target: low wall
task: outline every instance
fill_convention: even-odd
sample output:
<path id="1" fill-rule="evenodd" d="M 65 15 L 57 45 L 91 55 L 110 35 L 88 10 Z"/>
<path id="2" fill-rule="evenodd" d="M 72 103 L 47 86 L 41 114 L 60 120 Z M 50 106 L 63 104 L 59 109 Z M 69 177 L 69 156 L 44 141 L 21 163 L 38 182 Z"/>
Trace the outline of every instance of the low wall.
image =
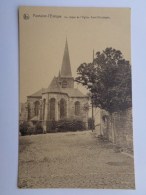
<path id="1" fill-rule="evenodd" d="M 128 148 L 131 150 L 133 150 L 133 134 L 132 117 L 132 109 L 130 108 L 125 111 L 117 112 L 112 114 L 112 117 L 109 115 L 102 116 L 102 131 L 104 136 L 108 138 L 111 142 L 118 146 L 122 148 Z"/>

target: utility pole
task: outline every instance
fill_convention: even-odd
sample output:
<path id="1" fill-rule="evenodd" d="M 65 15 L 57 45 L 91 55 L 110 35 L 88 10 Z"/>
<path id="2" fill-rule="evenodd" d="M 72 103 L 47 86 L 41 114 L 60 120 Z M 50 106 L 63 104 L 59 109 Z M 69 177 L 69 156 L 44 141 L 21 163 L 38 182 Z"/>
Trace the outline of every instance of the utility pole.
<path id="1" fill-rule="evenodd" d="M 92 101 L 91 99 L 92 109 L 92 133 L 94 129 L 94 116 L 93 103 L 93 94 L 92 96 Z"/>
<path id="2" fill-rule="evenodd" d="M 93 100 L 94 96 L 92 92 L 91 102 L 92 106 L 92 133 L 94 129 L 94 108 L 93 103 L 94 101 Z M 93 50 L 93 64 L 94 62 L 94 48 Z"/>

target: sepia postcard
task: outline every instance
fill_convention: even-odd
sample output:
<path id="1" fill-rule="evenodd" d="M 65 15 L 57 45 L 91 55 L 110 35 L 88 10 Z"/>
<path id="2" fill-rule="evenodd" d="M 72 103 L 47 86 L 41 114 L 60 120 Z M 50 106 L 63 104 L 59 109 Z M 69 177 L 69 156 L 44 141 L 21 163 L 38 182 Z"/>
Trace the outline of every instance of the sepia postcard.
<path id="1" fill-rule="evenodd" d="M 135 189 L 134 157 L 133 144 L 132 108 L 131 59 L 131 38 L 130 25 L 131 10 L 128 8 L 109 8 L 53 7 L 29 7 L 25 6 L 19 8 L 19 59 L 20 65 L 19 80 L 19 145 L 18 188 L 60 188 L 103 189 Z"/>

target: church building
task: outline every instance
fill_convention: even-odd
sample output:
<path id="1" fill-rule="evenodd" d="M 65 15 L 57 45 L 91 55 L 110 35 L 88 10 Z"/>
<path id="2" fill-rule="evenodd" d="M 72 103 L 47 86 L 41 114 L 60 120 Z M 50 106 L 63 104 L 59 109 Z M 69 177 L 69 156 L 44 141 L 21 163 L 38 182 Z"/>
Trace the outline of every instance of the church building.
<path id="1" fill-rule="evenodd" d="M 34 123 L 38 121 L 41 121 L 45 132 L 46 131 L 47 131 L 48 126 L 47 128 L 48 121 L 56 121 L 68 119 L 77 119 L 83 122 L 86 129 L 88 128 L 88 97 L 83 94 L 82 93 L 79 89 L 74 87 L 74 78 L 72 75 L 70 60 L 67 40 L 66 40 L 64 52 L 61 69 L 59 72 L 58 76 L 53 78 L 48 88 L 44 89 L 44 88 L 39 90 L 33 94 L 28 96 L 27 97 L 27 120 L 29 120 L 33 122 Z"/>

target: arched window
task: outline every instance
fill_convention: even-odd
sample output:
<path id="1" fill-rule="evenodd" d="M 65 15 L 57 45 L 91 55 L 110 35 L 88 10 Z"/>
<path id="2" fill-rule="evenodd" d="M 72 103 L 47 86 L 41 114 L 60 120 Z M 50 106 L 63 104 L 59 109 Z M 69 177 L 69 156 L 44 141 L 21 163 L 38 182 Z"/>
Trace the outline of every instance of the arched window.
<path id="1" fill-rule="evenodd" d="M 45 109 L 46 103 L 46 99 L 43 99 L 43 121 L 45 118 Z"/>
<path id="2" fill-rule="evenodd" d="M 66 117 L 67 117 L 67 105 L 65 100 L 63 99 L 61 99 L 60 102 L 60 119 L 62 119 Z"/>
<path id="3" fill-rule="evenodd" d="M 50 120 L 55 120 L 55 98 L 51 98 L 50 101 Z"/>
<path id="4" fill-rule="evenodd" d="M 75 115 L 80 115 L 80 103 L 81 102 L 77 101 L 75 103 Z"/>
<path id="5" fill-rule="evenodd" d="M 38 101 L 37 100 L 34 104 L 34 110 L 35 116 L 38 116 L 39 114 L 40 102 Z"/>
<path id="6" fill-rule="evenodd" d="M 67 82 L 68 81 L 64 80 L 62 82 L 62 88 L 67 88 Z"/>

